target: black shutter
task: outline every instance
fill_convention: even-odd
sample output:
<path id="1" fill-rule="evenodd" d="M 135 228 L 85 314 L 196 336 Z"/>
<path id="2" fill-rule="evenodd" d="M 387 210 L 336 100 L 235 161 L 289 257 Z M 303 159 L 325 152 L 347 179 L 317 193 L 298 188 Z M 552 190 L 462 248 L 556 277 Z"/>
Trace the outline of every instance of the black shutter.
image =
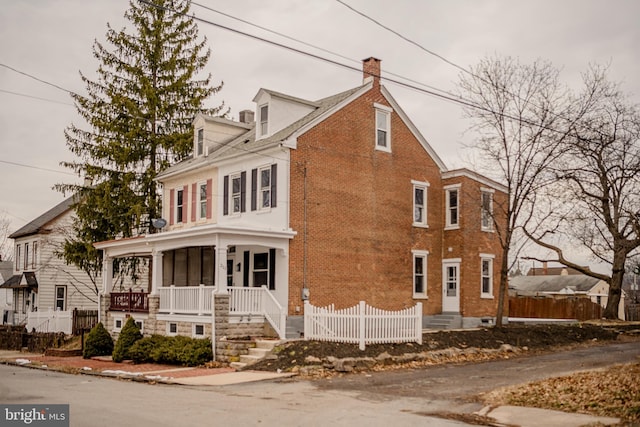
<path id="1" fill-rule="evenodd" d="M 273 164 L 271 167 L 271 207 L 276 207 L 277 205 L 277 164 Z"/>
<path id="2" fill-rule="evenodd" d="M 245 212 L 246 210 L 246 183 L 246 171 L 241 172 L 241 212 Z"/>
<path id="3" fill-rule="evenodd" d="M 243 258 L 243 286 L 248 288 L 249 284 L 249 278 L 250 256 L 250 252 L 248 251 L 244 251 Z"/>
<path id="4" fill-rule="evenodd" d="M 223 179 L 223 215 L 228 215 L 229 211 L 229 176 L 225 175 Z"/>
<path id="5" fill-rule="evenodd" d="M 276 267 L 276 261 L 275 257 L 276 253 L 276 250 L 272 248 L 273 249 L 269 249 L 269 289 L 271 290 L 275 290 Z"/>
<path id="6" fill-rule="evenodd" d="M 252 169 L 251 176 L 251 210 L 254 211 L 257 209 L 257 169 Z"/>

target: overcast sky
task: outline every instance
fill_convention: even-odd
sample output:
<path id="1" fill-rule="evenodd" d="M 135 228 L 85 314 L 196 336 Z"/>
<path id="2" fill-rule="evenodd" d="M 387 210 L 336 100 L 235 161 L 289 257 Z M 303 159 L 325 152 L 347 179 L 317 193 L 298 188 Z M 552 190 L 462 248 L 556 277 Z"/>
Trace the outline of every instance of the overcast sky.
<path id="1" fill-rule="evenodd" d="M 10 219 L 13 232 L 64 199 L 52 188 L 55 183 L 74 182 L 78 179 L 58 165 L 60 161 L 72 159 L 62 133 L 70 123 L 81 124 L 71 100 L 65 92 L 4 67 L 8 66 L 71 91 L 85 94 L 78 71 L 92 78 L 98 65 L 91 53 L 94 39 L 103 40 L 109 22 L 114 29 L 132 26 L 122 17 L 129 4 L 127 0 L 0 0 L 0 101 L 0 215 Z M 342 0 L 349 5 L 426 48 L 465 68 L 492 54 L 517 56 L 523 63 L 543 58 L 562 68 L 562 80 L 575 86 L 589 63 L 611 63 L 610 78 L 623 83 L 623 89 L 640 103 L 640 0 L 538 0 L 534 1 L 442 0 Z M 382 60 L 382 73 L 392 73 L 447 91 L 455 91 L 459 70 L 359 15 L 336 0 L 236 0 L 232 1 L 198 0 L 200 4 L 338 54 L 346 59 L 289 40 L 194 5 L 192 9 L 198 17 L 360 68 L 360 61 L 372 55 Z M 261 87 L 307 99 L 315 100 L 361 84 L 362 74 L 293 52 L 204 23 L 199 23 L 200 37 L 207 37 L 212 53 L 207 69 L 216 83 L 224 81 L 224 88 L 210 103 L 211 107 L 224 101 L 235 120 L 240 110 L 254 107 L 251 101 Z M 449 168 L 468 166 L 464 160 L 472 155 L 461 148 L 461 141 L 473 142 L 473 134 L 462 134 L 469 125 L 458 105 L 389 83 L 384 83 Z"/>

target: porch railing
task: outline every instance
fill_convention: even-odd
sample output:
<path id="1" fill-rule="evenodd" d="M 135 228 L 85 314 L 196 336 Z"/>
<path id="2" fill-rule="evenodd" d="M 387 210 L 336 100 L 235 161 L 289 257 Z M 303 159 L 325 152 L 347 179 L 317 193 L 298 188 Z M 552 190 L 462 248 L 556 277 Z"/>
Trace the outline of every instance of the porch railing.
<path id="1" fill-rule="evenodd" d="M 230 295 L 230 314 L 247 315 L 263 315 L 282 339 L 286 336 L 286 312 L 266 286 L 259 287 L 261 288 L 245 287 L 232 287 L 228 288 Z"/>
<path id="2" fill-rule="evenodd" d="M 200 315 L 211 314 L 212 310 L 211 293 L 215 288 L 214 286 L 199 285 L 197 286 L 175 287 L 177 286 L 163 287 L 159 288 L 160 304 L 160 312 L 171 314 L 195 314 Z"/>
<path id="3" fill-rule="evenodd" d="M 133 292 L 131 289 L 127 292 L 112 292 L 110 295 L 110 303 L 109 310 L 112 311 L 141 312 L 149 312 L 148 299 L 148 293 L 142 292 Z"/>

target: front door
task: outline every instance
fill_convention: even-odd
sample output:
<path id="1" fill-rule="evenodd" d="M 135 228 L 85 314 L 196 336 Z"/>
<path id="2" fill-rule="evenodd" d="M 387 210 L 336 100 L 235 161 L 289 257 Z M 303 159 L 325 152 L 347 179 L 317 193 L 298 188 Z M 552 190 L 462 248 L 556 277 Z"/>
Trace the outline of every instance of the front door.
<path id="1" fill-rule="evenodd" d="M 460 312 L 460 260 L 443 260 L 443 297 L 442 312 Z"/>

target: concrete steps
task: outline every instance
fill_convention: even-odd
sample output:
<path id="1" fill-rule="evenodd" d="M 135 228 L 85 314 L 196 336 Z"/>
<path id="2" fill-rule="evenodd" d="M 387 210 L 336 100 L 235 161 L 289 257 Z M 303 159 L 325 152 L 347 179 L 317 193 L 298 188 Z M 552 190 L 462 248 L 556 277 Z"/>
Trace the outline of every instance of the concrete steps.
<path id="1" fill-rule="evenodd" d="M 238 362 L 231 362 L 230 366 L 239 370 L 256 363 L 261 360 L 267 357 L 277 345 L 279 345 L 282 341 L 278 340 L 262 339 L 255 339 L 255 346 L 248 349 L 248 354 L 240 355 Z"/>
<path id="2" fill-rule="evenodd" d="M 433 316 L 426 321 L 424 325 L 423 325 L 425 329 L 442 330 L 453 329 L 457 329 L 462 328 L 462 316 L 457 313 L 441 313 Z"/>

